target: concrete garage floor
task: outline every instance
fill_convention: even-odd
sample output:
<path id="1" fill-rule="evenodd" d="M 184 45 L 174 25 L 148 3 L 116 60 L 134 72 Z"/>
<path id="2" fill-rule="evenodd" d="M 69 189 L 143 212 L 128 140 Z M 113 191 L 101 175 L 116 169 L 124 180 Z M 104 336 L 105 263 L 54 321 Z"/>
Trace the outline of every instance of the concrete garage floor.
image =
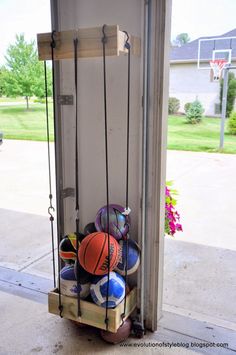
<path id="1" fill-rule="evenodd" d="M 170 349 L 154 346 L 158 341 L 161 345 L 164 342 L 179 341 L 179 337 L 175 335 L 172 337 L 169 331 L 160 327 L 159 333 L 150 333 L 145 336 L 145 344 L 155 344 L 152 346 L 143 348 L 144 339 L 141 340 L 131 337 L 125 342 L 129 347 L 116 346 L 105 343 L 100 337 L 99 332 L 93 328 L 87 327 L 83 329 L 78 328 L 73 322 L 53 316 L 47 313 L 47 306 L 22 297 L 10 295 L 4 292 L 0 292 L 1 302 L 0 308 L 1 312 L 1 319 L 4 320 L 4 326 L 0 328 L 0 335 L 1 339 L 0 348 L 0 354 L 3 355 L 54 354 L 74 355 L 81 354 L 118 354 L 122 353 L 137 354 L 152 354 L 156 353 L 161 354 L 180 354 L 184 355 L 194 353 L 190 349 L 178 348 L 178 347 Z M 187 345 L 191 338 L 184 337 L 182 340 Z M 228 350 L 227 354 L 232 353 Z M 138 343 L 141 348 L 137 347 Z M 136 344 L 135 348 L 132 344 Z"/>
<path id="2" fill-rule="evenodd" d="M 220 326 L 235 330 L 236 332 L 236 310 L 235 306 L 236 296 L 236 252 L 221 248 L 216 248 L 197 244 L 168 240 L 166 244 L 165 253 L 164 284 L 164 293 L 163 297 L 164 303 L 164 310 L 186 316 L 203 321 L 207 321 Z"/>
<path id="3" fill-rule="evenodd" d="M 184 231 L 174 239 L 165 238 L 164 317 L 158 334 L 148 336 L 145 340 L 154 339 L 159 341 L 163 339 L 190 340 L 190 331 L 199 332 L 198 339 L 212 340 L 220 334 L 216 325 L 236 331 L 236 314 L 235 310 L 236 288 L 236 277 L 234 272 L 236 264 L 236 244 L 233 212 L 236 193 L 235 179 L 236 171 L 236 156 L 228 155 L 182 152 L 168 151 L 167 179 L 173 180 L 180 194 L 178 208 L 182 216 Z M 47 314 L 46 299 L 45 293 L 53 286 L 52 279 L 50 226 L 47 215 L 48 199 L 48 186 L 46 144 L 39 142 L 24 142 L 5 140 L 0 150 L 0 237 L 2 241 L 0 251 L 0 302 L 1 321 L 0 334 L 1 340 L 0 355 L 19 354 L 22 346 L 22 354 L 38 352 L 44 354 L 90 353 L 94 343 L 83 336 L 78 339 L 81 333 L 68 322 Z M 117 353 L 122 350 L 112 347 L 104 347 L 104 343 L 91 335 L 91 339 L 96 339 L 96 352 Z M 158 352 L 167 354 L 173 352 L 183 354 L 189 350 L 162 350 L 158 348 Z M 202 329 L 202 322 L 191 324 L 189 318 L 210 323 Z M 229 340 L 231 349 L 236 349 L 236 345 L 230 340 L 236 338 L 233 331 Z M 230 350 L 218 349 L 213 354 L 229 354 Z M 11 344 L 11 329 L 19 335 Z M 172 324 L 176 324 L 177 332 L 170 332 Z M 174 312 L 179 315 L 173 320 L 170 312 Z M 76 341 L 68 343 L 67 336 Z M 145 348 L 145 353 L 155 351 Z M 71 349 L 69 344 L 74 344 L 75 348 Z M 227 338 L 225 333 L 222 342 Z M 137 352 L 137 349 L 128 350 Z"/>

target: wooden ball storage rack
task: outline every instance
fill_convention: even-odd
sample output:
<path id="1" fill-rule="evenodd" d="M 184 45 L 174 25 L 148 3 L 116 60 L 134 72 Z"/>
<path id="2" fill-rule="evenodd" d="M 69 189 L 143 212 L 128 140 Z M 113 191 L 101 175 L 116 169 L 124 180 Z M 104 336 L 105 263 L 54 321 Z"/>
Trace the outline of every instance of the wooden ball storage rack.
<path id="1" fill-rule="evenodd" d="M 56 46 L 54 50 L 54 60 L 74 59 L 74 54 L 73 39 L 78 37 L 79 43 L 78 58 L 86 58 L 99 57 L 103 55 L 102 39 L 102 25 L 101 27 L 85 28 L 56 32 L 54 36 Z M 90 301 L 80 300 L 81 312 L 81 317 L 77 316 L 77 298 L 61 295 L 61 303 L 63 306 L 62 314 L 63 318 L 69 319 L 101 329 L 106 329 L 106 325 L 104 321 L 105 313 L 105 308 L 98 306 Z M 106 30 L 107 43 L 106 46 L 106 56 L 118 56 L 122 54 L 126 54 L 127 50 L 125 44 L 127 37 L 125 33 L 119 29 L 119 25 L 107 25 Z M 38 55 L 40 61 L 52 60 L 52 51 L 51 47 L 52 33 L 42 33 L 37 35 Z M 121 316 L 124 310 L 124 300 L 115 308 L 108 310 L 108 331 L 116 333 L 123 321 Z M 59 290 L 56 288 L 48 293 L 48 305 L 49 313 L 60 315 L 59 302 Z M 137 289 L 135 286 L 126 297 L 126 311 L 123 319 L 127 319 L 137 306 Z M 129 34 L 129 41 L 131 45 L 131 55 L 140 56 L 141 48 L 140 39 Z"/>

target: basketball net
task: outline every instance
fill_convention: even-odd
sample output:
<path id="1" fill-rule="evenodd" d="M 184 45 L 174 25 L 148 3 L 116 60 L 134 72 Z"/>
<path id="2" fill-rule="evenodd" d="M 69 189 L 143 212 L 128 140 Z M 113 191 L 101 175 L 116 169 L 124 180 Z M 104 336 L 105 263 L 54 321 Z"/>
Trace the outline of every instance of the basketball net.
<path id="1" fill-rule="evenodd" d="M 215 60 L 211 60 L 210 62 L 211 70 L 211 77 L 212 81 L 219 81 L 222 77 L 222 72 L 224 68 L 227 61 L 223 59 L 219 59 Z"/>

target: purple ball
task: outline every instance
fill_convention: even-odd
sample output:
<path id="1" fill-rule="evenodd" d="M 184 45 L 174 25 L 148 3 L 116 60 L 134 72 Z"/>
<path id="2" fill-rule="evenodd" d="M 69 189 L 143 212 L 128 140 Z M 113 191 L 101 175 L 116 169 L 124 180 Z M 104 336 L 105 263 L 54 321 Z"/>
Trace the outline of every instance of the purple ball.
<path id="1" fill-rule="evenodd" d="M 118 240 L 126 236 L 129 231 L 129 227 L 130 219 L 128 215 L 124 215 L 123 212 L 125 211 L 124 207 L 121 206 L 116 204 L 110 204 L 109 207 L 109 234 L 113 236 L 114 238 Z M 107 217 L 107 206 L 103 206 L 98 212 L 96 216 L 95 224 L 97 231 L 99 231 L 108 232 Z"/>

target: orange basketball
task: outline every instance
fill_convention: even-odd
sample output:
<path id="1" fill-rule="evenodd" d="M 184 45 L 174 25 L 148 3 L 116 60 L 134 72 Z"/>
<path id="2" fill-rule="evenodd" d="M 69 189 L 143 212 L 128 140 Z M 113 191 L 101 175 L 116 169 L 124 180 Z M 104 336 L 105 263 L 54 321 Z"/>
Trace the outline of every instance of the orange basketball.
<path id="1" fill-rule="evenodd" d="M 95 232 L 90 234 L 83 239 L 80 245 L 79 251 L 78 253 L 79 261 L 82 267 L 88 272 L 95 275 L 103 275 L 108 273 L 108 234 L 103 232 Z M 119 256 L 119 245 L 115 238 L 110 235 L 110 271 L 112 271 L 116 266 L 118 262 Z"/>

